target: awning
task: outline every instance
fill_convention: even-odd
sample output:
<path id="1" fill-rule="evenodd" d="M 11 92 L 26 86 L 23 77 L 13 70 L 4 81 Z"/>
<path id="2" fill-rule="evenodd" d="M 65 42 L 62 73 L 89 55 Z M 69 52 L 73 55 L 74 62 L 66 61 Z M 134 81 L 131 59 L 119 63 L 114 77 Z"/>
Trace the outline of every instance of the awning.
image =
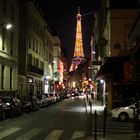
<path id="1" fill-rule="evenodd" d="M 114 85 L 116 88 L 125 89 L 128 91 L 131 91 L 132 94 L 139 94 L 139 96 L 140 96 L 139 92 L 140 94 L 140 87 L 139 89 L 140 85 L 140 81 L 126 81 L 128 82 L 124 82 L 120 83 L 121 82 L 117 83 L 114 83 Z"/>
<path id="2" fill-rule="evenodd" d="M 124 62 L 125 62 L 129 61 L 129 57 L 107 57 L 104 59 L 104 63 L 100 68 L 100 69 L 96 74 L 94 77 L 94 80 L 98 80 L 102 79 L 106 76 L 116 77 L 118 78 L 123 76 L 124 72 Z"/>

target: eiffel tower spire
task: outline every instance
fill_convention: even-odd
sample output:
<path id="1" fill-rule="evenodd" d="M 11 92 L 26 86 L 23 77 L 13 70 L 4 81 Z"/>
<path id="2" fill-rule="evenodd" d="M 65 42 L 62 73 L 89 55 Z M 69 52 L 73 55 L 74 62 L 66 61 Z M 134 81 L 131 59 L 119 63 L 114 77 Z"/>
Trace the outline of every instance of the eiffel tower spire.
<path id="1" fill-rule="evenodd" d="M 80 6 L 78 9 L 77 19 L 76 34 L 76 40 L 75 44 L 74 55 L 70 69 L 70 71 L 72 71 L 76 70 L 78 66 L 84 59 L 83 45 L 82 34 L 81 21 Z"/>

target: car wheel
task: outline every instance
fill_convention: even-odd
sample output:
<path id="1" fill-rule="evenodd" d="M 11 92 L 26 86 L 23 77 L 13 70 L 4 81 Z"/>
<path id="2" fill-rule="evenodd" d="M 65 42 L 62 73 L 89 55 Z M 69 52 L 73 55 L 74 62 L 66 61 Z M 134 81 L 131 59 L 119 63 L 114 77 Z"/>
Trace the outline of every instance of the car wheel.
<path id="1" fill-rule="evenodd" d="M 129 118 L 128 114 L 124 112 L 122 113 L 120 113 L 119 116 L 119 120 L 122 121 L 127 121 Z"/>
<path id="2" fill-rule="evenodd" d="M 3 112 L 1 118 L 3 120 L 5 120 L 6 116 L 5 112 Z"/>
<path id="3" fill-rule="evenodd" d="M 10 118 L 14 117 L 14 110 L 11 110 L 10 113 Z"/>

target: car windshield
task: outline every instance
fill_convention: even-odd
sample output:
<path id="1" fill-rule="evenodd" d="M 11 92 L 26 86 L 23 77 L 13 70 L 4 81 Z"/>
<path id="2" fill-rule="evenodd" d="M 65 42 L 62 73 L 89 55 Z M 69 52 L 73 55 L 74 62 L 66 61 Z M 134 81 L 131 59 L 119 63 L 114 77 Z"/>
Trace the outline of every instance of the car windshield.
<path id="1" fill-rule="evenodd" d="M 47 97 L 49 97 L 49 95 L 47 94 L 44 95 Z"/>
<path id="2" fill-rule="evenodd" d="M 36 96 L 38 99 L 42 99 L 42 96 L 41 95 L 39 96 L 40 95 Z"/>
<path id="3" fill-rule="evenodd" d="M 2 99 L 4 103 L 8 102 L 12 102 L 12 98 L 8 97 L 6 97 L 2 98 Z"/>
<path id="4" fill-rule="evenodd" d="M 52 94 L 48 94 L 52 97 L 54 95 Z"/>
<path id="5" fill-rule="evenodd" d="M 136 107 L 136 105 L 137 103 L 133 103 L 135 104 L 130 105 L 130 107 Z M 138 108 L 140 108 L 140 102 L 139 100 L 138 104 Z"/>

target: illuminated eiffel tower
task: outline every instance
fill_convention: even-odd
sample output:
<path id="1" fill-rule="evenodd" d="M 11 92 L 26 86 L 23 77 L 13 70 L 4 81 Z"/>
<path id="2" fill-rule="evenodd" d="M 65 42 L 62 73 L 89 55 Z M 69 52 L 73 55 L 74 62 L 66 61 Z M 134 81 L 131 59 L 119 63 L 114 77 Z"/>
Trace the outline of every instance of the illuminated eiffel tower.
<path id="1" fill-rule="evenodd" d="M 70 71 L 75 71 L 77 69 L 78 65 L 82 63 L 84 59 L 83 45 L 82 38 L 82 32 L 81 23 L 81 19 L 80 8 L 78 8 L 77 20 L 76 35 L 76 41 L 75 45 L 74 56 L 72 60 L 72 65 L 71 63 Z"/>

